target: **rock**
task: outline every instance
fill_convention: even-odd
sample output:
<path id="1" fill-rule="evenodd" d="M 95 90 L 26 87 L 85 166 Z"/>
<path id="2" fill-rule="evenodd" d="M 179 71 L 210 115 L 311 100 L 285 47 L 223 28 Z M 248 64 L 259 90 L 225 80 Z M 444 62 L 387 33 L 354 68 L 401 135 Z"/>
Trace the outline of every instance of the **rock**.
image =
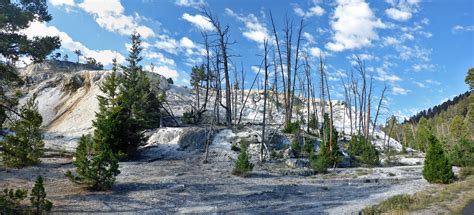
<path id="1" fill-rule="evenodd" d="M 283 158 L 287 159 L 291 158 L 295 158 L 295 156 L 292 149 L 290 148 L 286 148 L 288 149 L 284 150 L 283 154 Z"/>
<path id="2" fill-rule="evenodd" d="M 282 150 L 289 146 L 290 144 L 290 140 L 286 135 L 282 134 L 275 134 L 272 139 L 272 140 L 269 145 L 270 149 L 281 150 Z"/>
<path id="3" fill-rule="evenodd" d="M 310 163 L 308 159 L 289 159 L 285 161 L 286 165 L 291 168 L 300 168 L 309 167 L 310 165 Z"/>
<path id="4" fill-rule="evenodd" d="M 185 130 L 180 137 L 178 141 L 180 148 L 186 150 L 190 151 L 197 150 L 205 150 L 206 140 L 207 142 L 207 131 L 205 128 L 191 127 L 190 128 L 186 128 Z"/>

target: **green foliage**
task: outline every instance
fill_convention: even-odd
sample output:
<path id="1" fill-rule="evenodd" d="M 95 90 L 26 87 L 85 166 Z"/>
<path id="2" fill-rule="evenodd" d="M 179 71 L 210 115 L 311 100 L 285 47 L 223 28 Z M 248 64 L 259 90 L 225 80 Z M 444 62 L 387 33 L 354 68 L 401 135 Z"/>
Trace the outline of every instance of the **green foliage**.
<path id="1" fill-rule="evenodd" d="M 349 143 L 348 152 L 350 156 L 354 158 L 360 163 L 369 166 L 377 166 L 379 163 L 379 154 L 375 146 L 369 141 L 371 140 L 367 141 L 366 140 L 363 135 L 353 135 L 350 142 Z"/>
<path id="2" fill-rule="evenodd" d="M 451 183 L 454 179 L 454 174 L 452 170 L 452 167 L 448 159 L 445 155 L 444 151 L 438 139 L 431 133 L 429 133 L 429 147 L 426 155 L 423 169 L 422 173 L 424 178 L 431 183 Z"/>
<path id="3" fill-rule="evenodd" d="M 293 122 L 289 122 L 288 125 L 287 124 L 283 130 L 283 133 L 294 134 L 295 134 L 295 135 L 299 133 L 300 129 L 300 121 L 297 121 Z"/>
<path id="4" fill-rule="evenodd" d="M 293 152 L 296 157 L 298 157 L 300 155 L 301 151 L 301 147 L 299 138 L 294 138 L 291 143 L 291 145 L 290 145 Z"/>
<path id="5" fill-rule="evenodd" d="M 27 190 L 19 189 L 14 189 L 4 188 L 2 192 L 0 192 L 0 214 L 16 214 L 24 210 L 21 206 L 20 202 L 26 198 L 27 196 L 28 191 Z"/>
<path id="6" fill-rule="evenodd" d="M 330 156 L 328 148 L 323 149 L 321 148 L 317 156 L 316 156 L 314 152 L 311 152 L 310 155 L 310 163 L 311 167 L 315 172 L 323 174 L 327 173 L 327 168 L 330 167 L 330 161 L 329 163 L 330 157 Z"/>
<path id="7" fill-rule="evenodd" d="M 172 84 L 170 85 L 174 84 L 174 82 L 172 78 L 171 77 L 166 79 L 168 84 Z"/>
<path id="8" fill-rule="evenodd" d="M 465 83 L 469 86 L 471 90 L 474 90 L 474 68 L 470 68 L 468 71 L 468 73 L 466 77 L 465 78 Z"/>
<path id="9" fill-rule="evenodd" d="M 375 206 L 364 208 L 361 212 L 361 214 L 367 215 L 378 214 L 383 214 L 389 212 L 396 212 L 409 211 L 413 205 L 417 204 L 418 200 L 417 198 L 406 194 L 400 194 L 402 195 L 397 195 L 390 198 Z"/>
<path id="10" fill-rule="evenodd" d="M 1 154 L 3 161 L 6 166 L 20 168 L 31 165 L 36 164 L 40 162 L 39 158 L 43 155 L 44 144 L 40 127 L 42 122 L 42 118 L 38 111 L 36 100 L 36 95 L 34 95 L 19 109 L 19 119 L 14 122 L 11 128 L 12 134 L 7 135 L 4 141 L 1 141 L 0 144 L 3 148 L 3 153 Z"/>
<path id="11" fill-rule="evenodd" d="M 84 184 L 92 190 L 109 190 L 115 182 L 115 178 L 120 172 L 118 169 L 118 161 L 115 157 L 114 154 L 107 143 L 95 142 L 91 136 L 85 136 L 83 135 L 80 140 L 77 149 L 76 147 L 75 159 L 73 163 L 76 168 L 77 176 L 73 176 L 71 172 L 66 173 L 66 176 L 70 178 L 75 182 Z"/>
<path id="12" fill-rule="evenodd" d="M 92 57 L 86 57 L 86 63 L 91 66 L 95 67 L 97 69 L 102 70 L 103 68 L 103 64 L 99 62 L 95 59 Z"/>
<path id="13" fill-rule="evenodd" d="M 335 167 L 342 160 L 342 156 L 340 150 L 339 152 L 338 137 L 338 133 L 336 129 L 331 123 L 331 121 L 328 114 L 324 114 L 324 120 L 323 125 L 320 132 L 322 139 L 320 154 L 322 153 L 327 157 L 328 163 L 328 167 L 333 166 Z M 331 138 L 331 129 L 332 131 L 332 141 Z"/>
<path id="14" fill-rule="evenodd" d="M 193 111 L 188 112 L 187 110 L 185 113 L 184 111 L 182 118 L 182 122 L 186 124 L 193 124 L 197 123 L 195 121 L 195 117 Z"/>
<path id="15" fill-rule="evenodd" d="M 318 127 L 318 122 L 317 118 L 315 114 L 311 114 L 310 116 L 309 123 L 309 127 L 312 129 L 317 129 Z"/>
<path id="16" fill-rule="evenodd" d="M 453 146 L 452 150 L 450 151 L 449 156 L 451 163 L 456 166 L 466 167 L 469 166 L 474 166 L 474 142 L 470 141 L 466 139 L 461 139 L 457 144 Z"/>
<path id="17" fill-rule="evenodd" d="M 309 139 L 305 139 L 302 151 L 306 154 L 309 155 L 314 151 L 314 140 Z"/>
<path id="18" fill-rule="evenodd" d="M 150 87 L 150 82 L 148 78 L 139 63 L 143 59 L 140 55 L 142 49 L 140 35 L 136 33 L 131 36 L 132 45 L 129 51 L 129 55 L 127 59 L 128 65 L 122 67 L 124 71 L 123 75 L 120 80 L 119 93 L 118 98 L 123 109 L 121 111 L 123 112 L 125 120 L 125 126 L 123 132 L 124 137 L 126 137 L 125 145 L 120 146 L 121 151 L 131 157 L 135 155 L 138 148 L 143 141 L 142 130 L 152 128 L 159 127 L 161 100 L 164 97 L 157 92 L 152 91 Z"/>
<path id="19" fill-rule="evenodd" d="M 43 178 L 39 175 L 36 180 L 35 184 L 31 191 L 30 198 L 31 205 L 34 213 L 37 214 L 41 214 L 45 212 L 49 212 L 53 206 L 53 204 L 47 199 L 46 198 L 47 195 L 44 188 L 43 183 Z"/>
<path id="20" fill-rule="evenodd" d="M 241 142 L 241 147 L 239 155 L 235 163 L 235 166 L 232 172 L 233 175 L 235 175 L 243 177 L 248 177 L 253 168 L 254 164 L 250 163 L 250 157 L 247 152 L 247 147 L 245 143 L 243 145 Z"/>
<path id="21" fill-rule="evenodd" d="M 466 124 L 463 123 L 463 117 L 462 117 L 458 115 L 453 118 L 452 118 L 449 129 L 449 132 L 453 141 L 457 142 L 463 139 L 467 136 L 467 129 Z"/>
<path id="22" fill-rule="evenodd" d="M 426 118 L 422 117 L 419 122 L 416 130 L 415 137 L 415 148 L 416 148 L 424 152 L 425 152 L 428 147 L 429 140 L 431 132 L 431 128 L 428 123 L 428 121 Z"/>

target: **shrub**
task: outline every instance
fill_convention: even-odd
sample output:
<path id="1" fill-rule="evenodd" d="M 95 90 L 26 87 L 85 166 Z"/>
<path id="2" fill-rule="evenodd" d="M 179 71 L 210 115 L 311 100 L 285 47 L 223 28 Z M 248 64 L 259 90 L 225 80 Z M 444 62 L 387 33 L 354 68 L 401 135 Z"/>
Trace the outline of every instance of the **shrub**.
<path id="1" fill-rule="evenodd" d="M 20 168 L 27 166 L 36 164 L 40 162 L 39 158 L 43 155 L 44 142 L 43 141 L 40 127 L 42 123 L 42 117 L 39 113 L 36 101 L 36 96 L 35 94 L 20 108 L 19 115 L 20 119 L 16 120 L 11 128 L 13 133 L 6 136 L 4 141 L 0 141 L 0 145 L 4 151 L 1 155 L 5 166 Z"/>
<path id="2" fill-rule="evenodd" d="M 306 139 L 304 143 L 302 151 L 307 155 L 310 155 L 314 150 L 314 144 L 313 140 L 309 139 Z"/>
<path id="3" fill-rule="evenodd" d="M 355 135 L 351 137 L 351 141 L 349 143 L 348 152 L 350 156 L 354 158 L 360 163 L 370 166 L 377 166 L 379 163 L 379 153 L 376 149 L 376 148 L 370 141 L 366 141 L 364 137 L 361 135 Z"/>
<path id="4" fill-rule="evenodd" d="M 288 125 L 287 124 L 283 130 L 283 133 L 295 134 L 296 136 L 300 130 L 300 121 L 296 121 L 294 122 L 289 122 Z"/>
<path id="5" fill-rule="evenodd" d="M 430 144 L 426 155 L 423 169 L 422 173 L 424 178 L 431 183 L 449 183 L 453 181 L 455 176 L 452 170 L 452 167 L 448 159 L 445 154 L 443 149 L 437 138 L 430 132 L 428 140 Z"/>
<path id="6" fill-rule="evenodd" d="M 27 190 L 19 189 L 14 189 L 4 188 L 2 193 L 1 191 L 0 196 L 0 214 L 16 214 L 24 210 L 21 206 L 20 202 L 27 197 Z"/>
<path id="7" fill-rule="evenodd" d="M 118 169 L 118 161 L 115 157 L 109 146 L 105 144 L 98 144 L 92 140 L 91 136 L 83 136 L 80 139 L 75 155 L 75 159 L 73 163 L 76 169 L 78 175 L 74 176 L 69 170 L 65 175 L 74 182 L 84 184 L 93 190 L 105 190 L 110 189 L 115 182 L 115 178 L 120 172 Z"/>
<path id="8" fill-rule="evenodd" d="M 314 152 L 311 152 L 310 157 L 311 167 L 316 173 L 320 173 L 322 174 L 327 173 L 327 169 L 329 166 L 329 151 L 327 150 L 320 149 L 320 150 L 317 157 Z"/>
<path id="9" fill-rule="evenodd" d="M 240 153 L 235 163 L 235 166 L 232 172 L 233 175 L 235 175 L 243 177 L 248 177 L 253 168 L 253 164 L 249 162 L 250 158 L 247 152 L 247 146 L 244 145 L 246 144 L 241 144 L 241 148 Z"/>
<path id="10" fill-rule="evenodd" d="M 291 143 L 291 148 L 295 156 L 298 157 L 300 155 L 301 149 L 299 138 L 294 138 Z"/>
<path id="11" fill-rule="evenodd" d="M 474 166 L 474 142 L 472 142 L 466 139 L 461 139 L 459 143 L 455 145 L 449 154 L 449 157 L 452 164 L 456 166 L 466 167 L 467 166 Z"/>
<path id="12" fill-rule="evenodd" d="M 39 175 L 36 180 L 35 184 L 31 191 L 30 198 L 31 204 L 34 214 L 42 214 L 42 213 L 51 211 L 51 209 L 53 205 L 46 197 L 47 195 L 43 186 L 43 178 Z"/>
<path id="13" fill-rule="evenodd" d="M 309 127 L 312 129 L 317 129 L 318 127 L 318 121 L 315 114 L 311 114 L 309 121 Z"/>
<path id="14" fill-rule="evenodd" d="M 186 124 L 195 124 L 195 119 L 194 115 L 192 111 L 190 112 L 186 111 L 188 112 L 184 112 L 182 118 L 182 122 Z"/>

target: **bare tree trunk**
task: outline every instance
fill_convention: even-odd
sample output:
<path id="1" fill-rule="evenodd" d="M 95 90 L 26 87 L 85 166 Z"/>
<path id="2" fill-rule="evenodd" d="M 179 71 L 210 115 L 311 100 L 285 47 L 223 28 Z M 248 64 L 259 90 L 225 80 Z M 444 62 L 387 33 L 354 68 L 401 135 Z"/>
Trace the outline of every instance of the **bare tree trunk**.
<path id="1" fill-rule="evenodd" d="M 295 89 L 296 77 L 298 73 L 299 53 L 301 41 L 301 37 L 303 29 L 303 20 L 305 19 L 301 19 L 297 37 L 297 41 L 295 57 L 295 62 L 293 72 L 293 80 L 291 93 L 290 106 L 290 117 L 292 116 L 293 110 L 294 101 Z M 290 43 L 290 50 L 291 48 L 291 41 Z"/>
<path id="2" fill-rule="evenodd" d="M 275 38 L 275 41 L 278 53 L 280 63 L 280 67 L 282 76 L 283 89 L 285 113 L 284 125 L 288 125 L 289 120 L 288 117 L 288 112 L 289 110 L 287 109 L 288 105 L 287 91 L 287 87 L 284 74 L 283 62 L 282 53 L 281 53 L 279 41 L 277 32 L 275 26 L 273 18 L 271 11 L 270 10 L 270 15 L 272 26 L 273 33 Z"/>
<path id="3" fill-rule="evenodd" d="M 372 86 L 373 81 L 373 77 L 371 77 L 370 80 L 369 88 L 369 92 L 367 100 L 367 107 L 366 124 L 365 134 L 366 136 L 366 142 L 368 142 L 369 134 L 370 125 L 371 117 L 371 97 L 373 89 Z M 375 128 L 375 125 L 374 126 Z"/>
<path id="4" fill-rule="evenodd" d="M 387 85 L 385 85 L 381 95 L 380 100 L 379 100 L 377 109 L 374 121 L 374 125 L 372 131 L 372 138 L 374 135 L 375 129 L 377 121 L 380 111 L 380 107 L 381 107 L 384 96 L 387 89 Z"/>
<path id="5" fill-rule="evenodd" d="M 264 43 L 264 73 L 265 71 L 264 78 L 264 97 L 263 116 L 262 135 L 261 139 L 260 152 L 260 162 L 263 162 L 264 158 L 263 159 L 263 154 L 265 142 L 265 135 L 266 117 L 267 97 L 268 74 L 268 64 L 267 60 L 268 48 L 268 42 L 265 38 Z"/>
<path id="6" fill-rule="evenodd" d="M 292 103 L 291 89 L 292 85 L 291 72 L 291 64 L 292 42 L 292 38 L 293 26 L 288 19 L 286 19 L 285 36 L 286 57 L 287 81 L 287 93 L 286 91 L 288 101 L 286 103 L 286 108 L 285 106 L 287 116 L 286 117 L 286 125 L 288 126 L 292 119 L 292 111 L 291 107 Z"/>
<path id="7" fill-rule="evenodd" d="M 208 37 L 207 33 L 203 32 L 201 32 L 202 35 L 204 39 L 205 44 L 206 56 L 206 62 L 207 60 L 206 67 L 206 86 L 205 99 L 204 104 L 202 109 L 205 110 L 207 109 L 207 105 L 209 96 L 210 80 L 210 72 L 211 74 L 210 67 L 210 55 L 209 46 Z"/>

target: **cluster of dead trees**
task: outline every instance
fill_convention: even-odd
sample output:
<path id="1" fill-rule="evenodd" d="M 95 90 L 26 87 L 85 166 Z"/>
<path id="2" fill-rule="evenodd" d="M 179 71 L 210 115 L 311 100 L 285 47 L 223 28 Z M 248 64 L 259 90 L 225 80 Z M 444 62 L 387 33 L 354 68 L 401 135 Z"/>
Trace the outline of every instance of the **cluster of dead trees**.
<path id="1" fill-rule="evenodd" d="M 277 30 L 271 10 L 269 14 L 272 30 L 270 38 L 264 38 L 262 60 L 258 70 L 248 90 L 244 90 L 246 74 L 242 64 L 240 72 L 231 60 L 230 47 L 234 42 L 230 42 L 229 26 L 221 23 L 218 17 L 206 8 L 202 8 L 202 15 L 214 26 L 214 32 L 201 32 L 206 53 L 206 59 L 204 64 L 193 68 L 191 76 L 191 83 L 196 93 L 196 99 L 191 112 L 195 123 L 200 123 L 204 112 L 212 109 L 211 126 L 223 123 L 229 127 L 241 125 L 244 109 L 251 95 L 251 91 L 256 87 L 258 92 L 263 92 L 263 115 L 261 140 L 261 160 L 266 143 L 271 138 L 266 129 L 267 121 L 275 109 L 282 108 L 284 113 L 284 126 L 288 127 L 293 121 L 299 124 L 306 124 L 305 132 L 325 136 L 330 134 L 329 141 L 338 137 L 332 137 L 332 131 L 327 134 L 319 134 L 318 116 L 329 115 L 332 126 L 334 117 L 333 106 L 326 68 L 325 58 L 321 52 L 317 68 L 313 69 L 310 57 L 303 45 L 304 41 L 303 35 L 305 24 L 302 18 L 297 24 L 287 18 L 283 21 L 283 30 Z M 349 107 L 343 115 L 349 115 L 351 134 L 362 134 L 367 140 L 374 132 L 374 126 L 370 129 L 371 124 L 376 124 L 387 87 L 384 88 L 379 99 L 373 123 L 372 123 L 373 81 L 373 76 L 367 73 L 362 58 L 356 57 L 357 66 L 341 78 L 344 88 L 346 105 Z M 225 109 L 225 119 L 221 120 L 221 108 Z M 299 110 L 306 107 L 306 117 Z M 213 105 L 209 100 L 213 94 L 215 99 Z M 200 96 L 203 90 L 205 91 L 203 100 Z M 315 81 L 315 76 L 319 76 L 319 82 Z M 319 101 L 315 98 L 319 92 Z"/>

